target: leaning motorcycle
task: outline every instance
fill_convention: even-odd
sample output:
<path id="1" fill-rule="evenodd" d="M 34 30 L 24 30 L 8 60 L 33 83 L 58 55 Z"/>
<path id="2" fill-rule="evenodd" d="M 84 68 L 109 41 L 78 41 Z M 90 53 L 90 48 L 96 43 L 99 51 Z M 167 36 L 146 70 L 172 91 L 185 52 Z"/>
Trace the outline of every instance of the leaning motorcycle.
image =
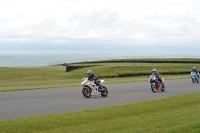
<path id="1" fill-rule="evenodd" d="M 82 87 L 82 92 L 83 96 L 87 97 L 85 98 L 90 98 L 92 94 L 93 95 L 101 95 L 102 97 L 106 97 L 108 95 L 108 91 L 106 87 L 101 84 L 105 81 L 103 80 L 99 80 L 101 81 L 100 86 L 98 86 L 93 82 L 95 81 L 91 81 L 87 79 L 89 78 L 83 78 L 82 81 L 81 85 L 83 88 Z"/>
<path id="2" fill-rule="evenodd" d="M 196 72 L 191 72 L 190 76 L 192 80 L 193 83 L 197 82 L 198 84 L 199 82 L 199 76 L 198 78 L 199 73 L 198 72 L 198 76 Z"/>
<path id="3" fill-rule="evenodd" d="M 149 77 L 149 81 L 151 85 L 151 89 L 154 93 L 155 92 L 159 90 L 161 90 L 163 93 L 165 90 L 165 86 L 163 77 L 162 79 L 162 83 L 154 76 L 156 75 L 152 75 Z"/>

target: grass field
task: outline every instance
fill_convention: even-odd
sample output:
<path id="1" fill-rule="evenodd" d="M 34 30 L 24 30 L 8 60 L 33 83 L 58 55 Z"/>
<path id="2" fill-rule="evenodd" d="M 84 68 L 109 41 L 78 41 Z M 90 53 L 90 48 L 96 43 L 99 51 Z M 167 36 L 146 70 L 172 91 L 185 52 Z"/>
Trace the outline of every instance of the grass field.
<path id="1" fill-rule="evenodd" d="M 113 106 L 104 108 L 89 110 L 82 111 L 71 113 L 67 113 L 51 115 L 39 117 L 26 118 L 13 120 L 8 120 L 0 121 L 0 132 L 3 133 L 105 133 L 103 132 L 112 133 L 163 133 L 200 133 L 200 93 L 195 93 L 197 94 L 193 94 L 178 96 L 174 96 L 167 98 L 136 103 L 123 105 L 119 106 Z"/>
<path id="2" fill-rule="evenodd" d="M 73 86 L 79 86 L 83 77 L 86 77 L 86 71 L 89 69 L 93 70 L 93 72 L 103 79 L 105 80 L 105 84 L 113 83 L 132 82 L 143 81 L 147 81 L 147 75 L 150 75 L 151 69 L 155 66 L 100 66 L 88 67 L 74 70 L 67 73 L 65 71 L 65 67 L 57 66 L 58 67 L 54 67 L 24 68 L 0 68 L 0 74 L 1 72 L 0 81 L 0 91 L 23 90 L 35 89 L 48 88 L 59 88 Z M 176 75 L 170 75 L 171 71 L 177 72 L 175 71 L 182 72 L 187 72 L 190 67 L 191 66 L 179 66 L 173 67 L 171 66 L 167 67 L 158 66 L 155 68 L 160 69 L 160 71 L 161 75 L 166 79 L 172 79 L 189 78 L 189 71 L 188 74 Z M 167 70 L 170 74 L 164 75 L 162 75 L 162 72 L 166 72 Z M 131 76 L 132 74 L 136 74 L 138 76 Z M 121 73 L 122 77 L 119 77 Z M 111 78 L 108 77 L 113 77 Z"/>
<path id="3" fill-rule="evenodd" d="M 128 62 L 104 63 L 100 62 L 102 63 L 97 63 L 87 64 L 91 67 L 86 67 L 78 69 L 73 70 L 69 72 L 65 72 L 66 68 L 62 66 L 35 67 L 21 68 L 4 67 L 0 67 L 0 91 L 26 90 L 32 89 L 51 88 L 57 88 L 73 86 L 79 86 L 82 78 L 87 76 L 86 73 L 87 70 L 90 69 L 97 75 L 101 78 L 105 80 L 105 84 L 114 83 L 130 82 L 147 81 L 147 76 L 150 75 L 152 69 L 155 68 L 160 72 L 161 76 L 166 79 L 170 79 L 189 78 L 190 70 L 194 65 L 198 68 L 200 68 L 200 64 L 176 63 L 150 63 L 142 62 L 144 63 L 132 62 Z M 199 61 L 196 59 L 182 59 L 185 61 Z M 83 64 L 70 64 L 73 65 L 85 65 Z M 177 59 L 171 59 L 177 61 Z M 153 59 L 148 59 L 155 61 Z"/>
<path id="4" fill-rule="evenodd" d="M 167 98 L 117 106 L 82 111 L 44 116 L 0 121 L 0 133 L 103 133 L 101 132 L 115 133 L 187 133 L 191 132 L 196 133 L 200 133 L 200 93 L 179 96 L 175 96 Z M 143 61 L 141 62 L 112 62 L 86 63 L 89 67 L 82 68 L 73 70 L 69 72 L 65 72 L 65 67 L 61 66 L 36 67 L 24 68 L 6 68 L 0 67 L 0 91 L 24 90 L 46 88 L 56 88 L 74 86 L 79 86 L 83 77 L 86 77 L 86 72 L 89 68 L 97 75 L 105 80 L 105 84 L 146 81 L 148 80 L 147 75 L 150 75 L 152 69 L 155 68 L 160 72 L 162 77 L 166 79 L 171 79 L 190 78 L 189 74 L 192 67 L 200 68 L 199 59 L 182 59 L 183 63 L 169 63 L 172 60 L 181 61 L 177 59 L 165 59 L 167 63 L 151 63 Z M 73 65 L 85 65 L 85 63 L 82 64 L 70 64 Z M 155 61 L 155 59 L 148 59 L 151 61 Z M 164 59 L 158 59 L 162 61 Z M 186 74 L 179 74 L 184 73 Z"/>

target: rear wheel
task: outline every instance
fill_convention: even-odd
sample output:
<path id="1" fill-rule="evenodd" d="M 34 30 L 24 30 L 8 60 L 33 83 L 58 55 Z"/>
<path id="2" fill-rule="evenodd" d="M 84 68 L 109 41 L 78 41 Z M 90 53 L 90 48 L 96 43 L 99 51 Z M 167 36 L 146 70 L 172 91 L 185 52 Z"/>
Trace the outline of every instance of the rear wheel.
<path id="1" fill-rule="evenodd" d="M 108 95 L 108 91 L 106 87 L 104 86 L 102 86 L 101 96 L 104 97 L 106 97 Z"/>
<path id="2" fill-rule="evenodd" d="M 91 90 L 84 88 L 82 89 L 82 93 L 86 98 L 90 98 L 91 96 Z"/>
<path id="3" fill-rule="evenodd" d="M 155 84 L 151 84 L 151 90 L 154 92 L 156 92 L 156 85 Z"/>
<path id="4" fill-rule="evenodd" d="M 163 82 L 162 84 L 161 91 L 164 92 L 165 90 L 165 86 Z"/>

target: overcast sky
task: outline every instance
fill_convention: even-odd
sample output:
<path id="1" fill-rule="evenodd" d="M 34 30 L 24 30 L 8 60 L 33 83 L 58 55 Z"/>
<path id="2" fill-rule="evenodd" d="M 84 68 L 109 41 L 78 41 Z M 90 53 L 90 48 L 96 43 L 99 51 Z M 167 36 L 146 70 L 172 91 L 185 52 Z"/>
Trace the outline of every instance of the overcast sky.
<path id="1" fill-rule="evenodd" d="M 141 49 L 150 50 L 160 49 L 185 51 L 194 46 L 196 50 L 200 50 L 200 0 L 0 0 L 0 50 L 71 50 L 98 50 L 102 51 L 107 50 L 137 50 Z"/>

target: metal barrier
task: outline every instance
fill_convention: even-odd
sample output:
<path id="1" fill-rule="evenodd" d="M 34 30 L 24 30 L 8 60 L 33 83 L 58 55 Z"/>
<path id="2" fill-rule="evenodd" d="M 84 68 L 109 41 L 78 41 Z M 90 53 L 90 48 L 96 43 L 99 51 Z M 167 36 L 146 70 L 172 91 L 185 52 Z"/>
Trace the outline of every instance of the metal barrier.
<path id="1" fill-rule="evenodd" d="M 200 56 L 194 56 L 178 55 L 165 55 L 161 56 L 125 56 L 113 57 L 109 57 L 95 58 L 81 59 L 67 60 L 63 61 L 59 61 L 53 62 L 48 64 L 48 66 L 61 64 L 68 63 L 66 64 L 75 63 L 87 62 L 98 61 L 114 60 L 117 59 L 115 60 L 120 59 L 145 59 L 158 58 L 156 59 L 161 58 L 166 58 L 164 59 L 174 58 L 193 58 L 200 59 Z"/>

